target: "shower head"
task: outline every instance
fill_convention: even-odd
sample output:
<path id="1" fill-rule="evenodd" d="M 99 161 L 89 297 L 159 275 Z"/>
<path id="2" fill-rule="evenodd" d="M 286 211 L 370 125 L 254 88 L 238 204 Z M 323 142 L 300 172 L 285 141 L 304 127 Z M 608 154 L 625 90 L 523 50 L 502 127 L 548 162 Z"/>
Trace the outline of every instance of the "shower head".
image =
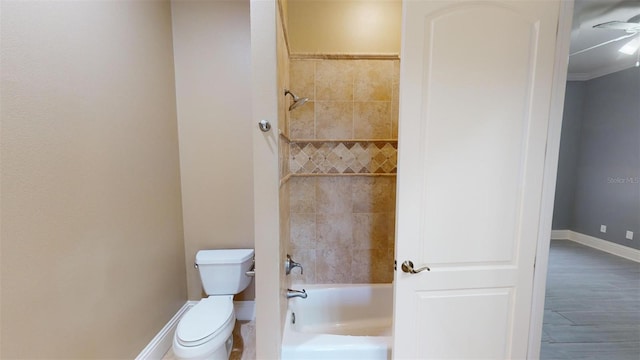
<path id="1" fill-rule="evenodd" d="M 289 110 L 290 111 L 306 103 L 309 99 L 305 97 L 306 98 L 300 98 L 293 93 L 287 89 L 285 89 L 284 93 L 285 97 L 287 95 L 291 95 L 294 102 L 290 105 Z"/>

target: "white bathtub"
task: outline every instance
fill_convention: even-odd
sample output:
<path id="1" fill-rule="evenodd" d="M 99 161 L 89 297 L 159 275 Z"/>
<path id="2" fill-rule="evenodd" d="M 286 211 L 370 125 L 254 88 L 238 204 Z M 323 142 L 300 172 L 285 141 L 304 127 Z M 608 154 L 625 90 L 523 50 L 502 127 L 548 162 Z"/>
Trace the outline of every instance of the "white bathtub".
<path id="1" fill-rule="evenodd" d="M 392 291 L 392 284 L 350 284 L 348 285 L 308 285 L 295 287 L 306 289 L 308 295 L 307 299 L 297 298 L 290 299 L 283 337 L 281 359 L 286 360 L 327 359 L 351 359 L 384 360 L 391 359 Z"/>

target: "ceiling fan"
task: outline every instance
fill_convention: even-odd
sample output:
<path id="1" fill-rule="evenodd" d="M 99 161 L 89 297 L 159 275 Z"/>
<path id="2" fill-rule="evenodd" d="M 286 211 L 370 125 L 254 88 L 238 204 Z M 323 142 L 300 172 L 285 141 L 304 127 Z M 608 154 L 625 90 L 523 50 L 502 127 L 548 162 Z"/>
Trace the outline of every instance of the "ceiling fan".
<path id="1" fill-rule="evenodd" d="M 626 31 L 628 34 L 635 34 L 640 32 L 640 13 L 639 15 L 634 16 L 625 22 L 619 21 L 611 21 L 599 24 L 593 26 L 593 28 L 607 29 L 622 30 Z"/>
<path id="2" fill-rule="evenodd" d="M 611 21 L 599 24 L 593 26 L 593 28 L 609 30 L 622 30 L 626 32 L 626 34 L 621 36 L 573 53 L 569 55 L 575 55 L 603 46 L 615 42 L 634 37 L 618 50 L 621 52 L 628 55 L 632 55 L 637 52 L 640 54 L 638 50 L 640 47 L 640 14 L 637 14 L 626 21 Z M 637 67 L 640 64 L 636 64 Z M 634 36 L 638 35 L 638 37 Z"/>

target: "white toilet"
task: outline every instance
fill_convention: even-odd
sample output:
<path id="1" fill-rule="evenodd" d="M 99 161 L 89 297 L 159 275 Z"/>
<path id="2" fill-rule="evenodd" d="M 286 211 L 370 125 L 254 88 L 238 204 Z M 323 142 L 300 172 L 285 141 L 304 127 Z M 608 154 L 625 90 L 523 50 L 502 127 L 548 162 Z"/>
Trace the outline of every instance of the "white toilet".
<path id="1" fill-rule="evenodd" d="M 252 278 L 245 273 L 252 269 L 254 249 L 226 249 L 224 250 L 200 250 L 196 255 L 196 265 L 199 271 L 203 288 L 208 297 L 202 299 L 184 315 L 178 324 L 173 340 L 173 352 L 178 359 L 203 359 L 228 360 L 230 355 L 233 343 L 232 331 L 236 320 L 233 304 L 233 295 L 241 292 L 248 286 Z"/>

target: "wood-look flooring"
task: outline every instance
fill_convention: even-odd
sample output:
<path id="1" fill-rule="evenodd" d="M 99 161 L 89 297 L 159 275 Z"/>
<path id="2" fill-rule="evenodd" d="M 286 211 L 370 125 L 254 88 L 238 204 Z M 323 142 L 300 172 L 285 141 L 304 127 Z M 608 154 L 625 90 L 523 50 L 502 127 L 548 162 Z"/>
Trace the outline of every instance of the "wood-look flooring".
<path id="1" fill-rule="evenodd" d="M 541 353 L 541 360 L 589 359 L 640 360 L 640 264 L 635 262 L 566 240 L 553 240 L 551 244 L 547 282 Z"/>

